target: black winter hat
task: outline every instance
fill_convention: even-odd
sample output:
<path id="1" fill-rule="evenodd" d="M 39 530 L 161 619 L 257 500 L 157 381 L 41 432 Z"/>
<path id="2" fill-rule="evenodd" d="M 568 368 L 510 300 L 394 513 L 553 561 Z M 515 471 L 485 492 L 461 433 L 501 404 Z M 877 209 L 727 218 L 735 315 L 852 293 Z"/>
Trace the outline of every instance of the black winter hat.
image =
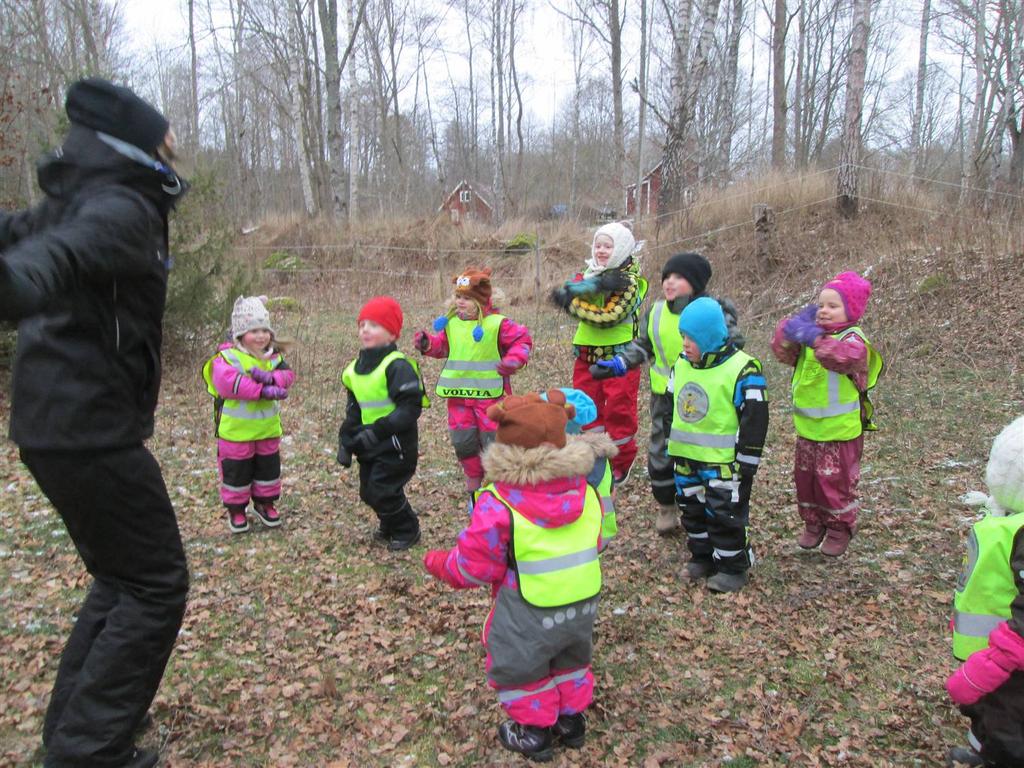
<path id="1" fill-rule="evenodd" d="M 87 78 L 73 83 L 68 90 L 65 108 L 70 121 L 109 135 L 133 145 L 148 153 L 154 152 L 164 140 L 170 125 L 168 120 L 157 110 L 129 89 L 100 78 Z"/>
<path id="2" fill-rule="evenodd" d="M 705 257 L 699 254 L 690 252 L 674 254 L 666 262 L 662 271 L 662 281 L 670 274 L 677 274 L 685 278 L 692 288 L 695 297 L 703 294 L 712 275 L 711 265 Z"/>

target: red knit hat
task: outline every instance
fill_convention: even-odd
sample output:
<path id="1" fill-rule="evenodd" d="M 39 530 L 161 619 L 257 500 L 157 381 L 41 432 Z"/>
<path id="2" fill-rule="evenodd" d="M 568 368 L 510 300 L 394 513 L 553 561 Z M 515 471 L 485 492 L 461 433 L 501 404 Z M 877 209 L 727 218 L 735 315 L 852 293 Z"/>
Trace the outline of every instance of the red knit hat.
<path id="1" fill-rule="evenodd" d="M 471 266 L 464 269 L 463 273 L 453 278 L 452 282 L 455 286 L 455 296 L 463 296 L 473 299 L 483 308 L 488 307 L 491 300 L 492 288 L 490 280 L 492 270 L 486 267 L 480 268 Z"/>
<path id="2" fill-rule="evenodd" d="M 854 271 L 846 271 L 839 274 L 824 285 L 823 289 L 831 289 L 839 293 L 843 301 L 848 321 L 853 322 L 859 321 L 863 315 L 872 289 L 871 283 Z"/>
<path id="3" fill-rule="evenodd" d="M 566 443 L 565 427 L 569 419 L 575 416 L 575 407 L 567 402 L 564 393 L 557 389 L 551 389 L 546 392 L 547 402 L 538 393 L 531 393 L 522 396 L 512 395 L 487 409 L 487 416 L 498 424 L 495 438 L 498 443 L 513 445 L 528 449 L 535 448 L 545 442 L 562 449 Z"/>
<path id="4" fill-rule="evenodd" d="M 397 339 L 400 335 L 403 323 L 403 315 L 400 303 L 390 296 L 378 296 L 371 299 L 364 304 L 359 313 L 357 322 L 368 320 L 372 321 L 383 327 Z"/>

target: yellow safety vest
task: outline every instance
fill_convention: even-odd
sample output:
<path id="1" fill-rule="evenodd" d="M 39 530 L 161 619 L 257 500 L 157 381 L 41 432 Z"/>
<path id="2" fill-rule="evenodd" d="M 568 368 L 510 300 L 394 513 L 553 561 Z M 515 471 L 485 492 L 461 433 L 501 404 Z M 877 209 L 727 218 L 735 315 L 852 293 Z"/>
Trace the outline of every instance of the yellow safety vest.
<path id="1" fill-rule="evenodd" d="M 429 401 L 426 395 L 418 364 L 399 351 L 394 350 L 383 358 L 374 370 L 365 374 L 360 374 L 355 371 L 356 360 L 351 361 L 342 374 L 343 384 L 352 392 L 360 407 L 362 425 L 371 424 L 393 412 L 396 406 L 389 396 L 387 387 L 386 370 L 393 361 L 399 359 L 407 361 L 412 367 L 420 381 L 421 391 L 424 391 L 421 401 L 423 408 L 429 407 Z"/>
<path id="2" fill-rule="evenodd" d="M 812 347 L 803 347 L 797 360 L 792 380 L 792 392 L 794 423 L 799 436 L 819 442 L 852 440 L 864 431 L 876 429 L 871 420 L 873 410 L 867 394 L 875 385 L 883 367 L 882 357 L 873 349 L 860 327 L 854 326 L 833 335 L 838 336 L 853 332 L 863 340 L 868 349 L 868 372 L 866 392 L 862 393 L 856 388 L 851 377 L 828 370 L 819 363 Z M 861 414 L 862 398 L 864 402 L 864 418 Z"/>
<path id="3" fill-rule="evenodd" d="M 634 311 L 617 324 L 607 327 L 594 326 L 582 320 L 578 324 L 573 340 L 573 345 L 603 348 L 607 354 L 611 354 L 614 346 L 628 343 L 636 337 L 637 329 L 637 311 Z M 637 290 L 640 296 L 637 306 L 642 303 L 647 294 L 648 284 L 645 278 L 637 278 Z M 595 299 L 595 309 L 607 299 L 603 294 L 596 294 Z"/>
<path id="4" fill-rule="evenodd" d="M 597 542 L 602 523 L 601 506 L 597 491 L 589 484 L 584 486 L 586 495 L 581 516 L 568 525 L 554 528 L 547 528 L 537 525 L 524 516 L 490 484 L 484 488 L 508 508 L 510 513 L 513 566 L 517 574 L 520 596 L 530 605 L 541 608 L 550 608 L 568 605 L 594 597 L 601 590 L 601 570 Z"/>
<path id="5" fill-rule="evenodd" d="M 734 402 L 736 382 L 741 370 L 752 361 L 760 365 L 753 357 L 738 349 L 725 362 L 709 368 L 696 368 L 684 357 L 680 357 L 675 365 L 673 374 L 675 391 L 673 415 L 668 442 L 668 454 L 706 463 L 728 464 L 735 460 L 736 442 L 739 425 L 739 419 Z"/>
<path id="6" fill-rule="evenodd" d="M 1011 617 L 1011 604 L 1018 594 L 1011 565 L 1012 550 L 1015 537 L 1024 525 L 1024 512 L 1005 517 L 988 515 L 973 525 L 968 538 L 968 549 L 963 570 L 958 580 L 954 597 L 953 628 L 953 655 L 962 661 L 977 651 L 987 647 L 989 634 L 999 624 Z"/>
<path id="7" fill-rule="evenodd" d="M 497 365 L 501 358 L 498 345 L 499 331 L 504 315 L 492 314 L 483 318 L 480 323 L 484 335 L 479 342 L 475 341 L 472 334 L 478 324 L 476 320 L 462 320 L 457 317 L 450 318 L 446 327 L 446 333 L 449 346 L 449 355 L 438 379 L 435 391 L 440 396 L 446 398 L 460 398 L 487 399 L 500 397 L 504 392 L 503 378 L 497 371 Z"/>
<path id="8" fill-rule="evenodd" d="M 618 531 L 615 504 L 612 496 L 613 486 L 613 475 L 610 463 L 605 457 L 598 460 L 603 462 L 603 471 L 600 479 L 594 487 L 598 494 L 602 512 L 602 541 L 601 548 L 602 552 L 616 536 Z"/>
<path id="9" fill-rule="evenodd" d="M 273 400 L 241 400 L 224 398 L 215 416 L 216 433 L 219 438 L 235 442 L 243 442 L 278 437 L 283 433 L 280 418 L 280 402 Z M 282 359 L 279 354 L 270 359 L 257 358 L 236 348 L 222 350 L 208 360 L 203 366 L 203 377 L 207 385 L 208 392 L 216 398 L 220 397 L 213 383 L 213 362 L 219 356 L 240 374 L 247 375 L 253 367 L 271 372 L 281 364 Z"/>
<path id="10" fill-rule="evenodd" d="M 651 342 L 654 354 L 649 371 L 651 390 L 656 394 L 664 394 L 667 390 L 668 381 L 675 363 L 683 349 L 683 338 L 678 328 L 679 314 L 673 313 L 665 300 L 658 300 L 653 306 L 648 319 L 648 336 Z"/>

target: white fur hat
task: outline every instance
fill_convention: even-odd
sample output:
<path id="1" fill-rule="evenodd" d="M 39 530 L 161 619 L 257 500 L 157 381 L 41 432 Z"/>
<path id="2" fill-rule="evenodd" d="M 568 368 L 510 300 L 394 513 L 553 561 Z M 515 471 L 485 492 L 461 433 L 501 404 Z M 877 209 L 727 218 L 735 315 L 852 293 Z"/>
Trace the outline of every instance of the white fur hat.
<path id="1" fill-rule="evenodd" d="M 606 224 L 596 230 L 592 243 L 591 256 L 587 263 L 586 273 L 588 276 L 600 273 L 607 269 L 614 269 L 619 267 L 632 255 L 639 249 L 631 229 L 631 223 L 627 222 L 614 222 Z M 611 238 L 613 245 L 613 252 L 606 265 L 597 265 L 594 255 L 594 244 L 601 235 Z"/>
<path id="2" fill-rule="evenodd" d="M 249 297 L 239 296 L 236 300 L 233 307 L 231 321 L 232 338 L 236 340 L 251 330 L 266 329 L 274 336 L 274 331 L 270 323 L 269 312 L 265 304 L 267 298 L 263 296 L 255 297 Z"/>
<path id="3" fill-rule="evenodd" d="M 986 480 L 993 502 L 1008 514 L 1012 514 L 1024 512 L 1024 416 L 1020 416 L 1003 429 L 995 439 L 993 443 L 986 471 Z"/>

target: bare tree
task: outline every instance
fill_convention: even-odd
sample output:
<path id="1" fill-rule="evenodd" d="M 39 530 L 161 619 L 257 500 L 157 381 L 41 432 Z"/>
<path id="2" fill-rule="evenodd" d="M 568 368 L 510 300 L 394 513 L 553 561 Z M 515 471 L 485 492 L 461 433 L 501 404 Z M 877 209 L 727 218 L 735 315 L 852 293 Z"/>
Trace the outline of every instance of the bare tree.
<path id="1" fill-rule="evenodd" d="M 921 133 L 927 86 L 927 53 L 929 29 L 931 18 L 931 0 L 923 0 L 920 27 L 918 60 L 915 99 L 911 138 L 912 172 L 915 176 L 921 174 L 924 156 Z"/>
<path id="2" fill-rule="evenodd" d="M 867 65 L 867 46 L 870 23 L 870 0 L 853 0 L 853 24 L 850 40 L 847 80 L 846 101 L 840 163 L 837 178 L 837 206 L 841 214 L 848 218 L 855 216 L 858 210 L 858 169 L 861 153 L 861 127 L 865 76 Z"/>
<path id="3" fill-rule="evenodd" d="M 790 17 L 787 13 L 786 0 L 774 0 L 774 11 L 772 19 L 772 42 L 773 124 L 772 132 L 771 161 L 773 167 L 777 169 L 784 168 L 786 163 L 787 111 L 786 50 L 786 40 Z"/>

